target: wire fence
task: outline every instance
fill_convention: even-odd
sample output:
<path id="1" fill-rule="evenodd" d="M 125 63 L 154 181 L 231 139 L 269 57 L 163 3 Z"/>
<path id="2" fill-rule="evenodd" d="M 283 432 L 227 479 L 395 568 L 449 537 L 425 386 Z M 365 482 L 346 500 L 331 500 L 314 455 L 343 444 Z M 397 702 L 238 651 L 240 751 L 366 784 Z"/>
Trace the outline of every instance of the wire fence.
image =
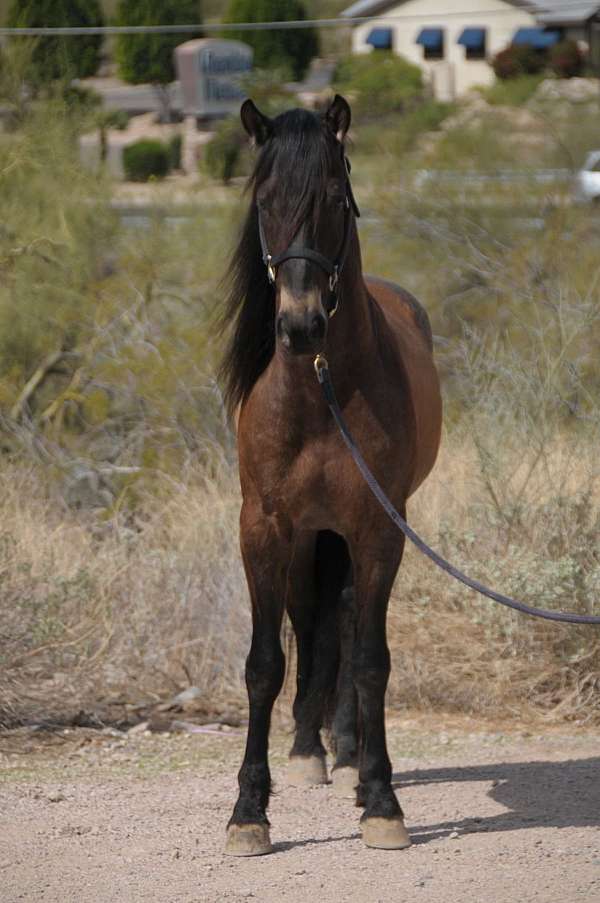
<path id="1" fill-rule="evenodd" d="M 168 25 L 141 25 L 70 27 L 50 27 L 0 28 L 0 36 L 8 37 L 25 36 L 73 36 L 135 34 L 218 33 L 232 31 L 288 30 L 312 28 L 343 28 L 384 19 L 391 23 L 413 22 L 425 20 L 437 21 L 460 17 L 486 17 L 502 15 L 514 15 L 514 8 L 508 7 L 493 9 L 440 10 L 429 13 L 411 14 L 407 13 L 390 15 L 348 16 L 341 15 L 335 18 L 256 22 L 178 24 Z M 572 9 L 574 13 L 581 8 L 581 0 L 564 0 L 561 12 L 567 13 Z"/>

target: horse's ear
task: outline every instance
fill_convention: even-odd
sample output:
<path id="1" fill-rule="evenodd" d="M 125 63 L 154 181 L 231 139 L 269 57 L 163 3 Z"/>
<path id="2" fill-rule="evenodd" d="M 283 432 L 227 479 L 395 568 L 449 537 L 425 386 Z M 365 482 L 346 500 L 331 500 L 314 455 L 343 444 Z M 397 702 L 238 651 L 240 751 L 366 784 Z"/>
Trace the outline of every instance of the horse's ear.
<path id="1" fill-rule="evenodd" d="M 242 105 L 240 112 L 241 121 L 246 131 L 256 146 L 261 146 L 267 141 L 271 134 L 273 124 L 271 119 L 260 112 L 254 103 L 251 99 L 246 99 Z"/>
<path id="2" fill-rule="evenodd" d="M 324 115 L 324 119 L 331 128 L 340 142 L 343 142 L 350 126 L 351 120 L 351 109 L 346 99 L 337 93 Z"/>

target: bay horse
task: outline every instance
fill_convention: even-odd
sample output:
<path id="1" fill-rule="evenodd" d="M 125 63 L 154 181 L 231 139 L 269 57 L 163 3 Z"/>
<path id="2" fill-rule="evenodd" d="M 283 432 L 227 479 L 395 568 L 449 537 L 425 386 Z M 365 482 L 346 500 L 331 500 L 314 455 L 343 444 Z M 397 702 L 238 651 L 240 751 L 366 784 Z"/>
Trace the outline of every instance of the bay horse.
<path id="1" fill-rule="evenodd" d="M 326 783 L 327 775 L 321 729 L 330 726 L 335 757 L 331 782 L 342 795 L 350 791 L 364 810 L 360 825 L 367 846 L 397 850 L 411 844 L 401 809 L 391 785 L 391 765 L 385 742 L 384 701 L 391 660 L 386 640 L 386 614 L 390 592 L 402 558 L 404 539 L 372 496 L 346 450 L 324 400 L 313 367 L 314 355 L 326 353 L 342 412 L 369 465 L 400 512 L 434 466 L 440 442 L 441 402 L 428 316 L 414 297 L 398 286 L 377 278 L 363 276 L 354 202 L 344 144 L 352 116 L 348 103 L 338 94 L 322 115 L 296 108 L 271 119 L 247 99 L 241 109 L 242 123 L 259 152 L 249 184 L 251 201 L 230 271 L 230 290 L 223 319 L 232 325 L 222 365 L 227 404 L 238 416 L 238 443 L 241 490 L 240 543 L 252 608 L 252 642 L 246 664 L 249 716 L 246 750 L 238 779 L 240 792 L 227 828 L 226 852 L 244 857 L 272 851 L 267 814 L 271 785 L 267 748 L 272 707 L 284 681 L 285 662 L 280 637 L 283 613 L 289 613 L 297 644 L 297 689 L 293 709 L 296 731 L 290 755 L 290 770 L 293 783 Z"/>

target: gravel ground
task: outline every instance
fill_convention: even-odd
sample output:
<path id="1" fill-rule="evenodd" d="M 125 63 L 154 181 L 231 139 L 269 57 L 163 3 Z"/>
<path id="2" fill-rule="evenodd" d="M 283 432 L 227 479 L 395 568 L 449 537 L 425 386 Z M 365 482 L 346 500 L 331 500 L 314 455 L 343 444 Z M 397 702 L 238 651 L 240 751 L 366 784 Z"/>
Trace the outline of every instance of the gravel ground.
<path id="1" fill-rule="evenodd" d="M 285 785 L 285 754 L 290 738 L 281 730 L 274 735 L 272 769 L 276 787 L 270 810 L 274 855 L 240 860 L 223 855 L 224 829 L 235 797 L 237 772 L 243 746 L 243 733 L 230 730 L 213 734 L 169 735 L 73 730 L 45 737 L 23 731 L 0 735 L 0 902 L 31 901 L 92 903 L 140 901 L 195 903 L 255 900 L 276 903 L 374 903 L 396 901 L 505 903 L 600 901 L 600 791 L 597 735 L 583 729 L 528 732 L 456 719 L 436 719 L 417 716 L 394 720 L 389 731 L 396 781 L 414 845 L 407 851 L 386 852 L 364 848 L 358 826 L 359 812 L 350 801 L 336 800 L 327 786 L 302 791 Z"/>

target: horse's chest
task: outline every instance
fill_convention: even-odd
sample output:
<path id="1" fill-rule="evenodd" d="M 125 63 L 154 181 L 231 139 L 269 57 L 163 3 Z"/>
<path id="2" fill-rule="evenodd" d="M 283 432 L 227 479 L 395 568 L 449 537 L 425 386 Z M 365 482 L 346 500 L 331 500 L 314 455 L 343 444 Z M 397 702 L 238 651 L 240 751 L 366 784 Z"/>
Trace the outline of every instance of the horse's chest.
<path id="1" fill-rule="evenodd" d="M 297 526 L 317 529 L 341 527 L 344 523 L 356 521 L 371 498 L 369 491 L 338 433 L 306 437 L 300 444 L 291 441 L 272 446 L 268 454 L 254 459 L 251 477 L 251 490 L 258 492 L 265 513 L 283 515 Z M 392 447 L 388 437 L 374 430 L 369 437 L 369 446 L 366 450 L 366 459 L 390 472 L 398 472 L 398 447 Z M 395 456 L 396 467 L 389 466 Z"/>

